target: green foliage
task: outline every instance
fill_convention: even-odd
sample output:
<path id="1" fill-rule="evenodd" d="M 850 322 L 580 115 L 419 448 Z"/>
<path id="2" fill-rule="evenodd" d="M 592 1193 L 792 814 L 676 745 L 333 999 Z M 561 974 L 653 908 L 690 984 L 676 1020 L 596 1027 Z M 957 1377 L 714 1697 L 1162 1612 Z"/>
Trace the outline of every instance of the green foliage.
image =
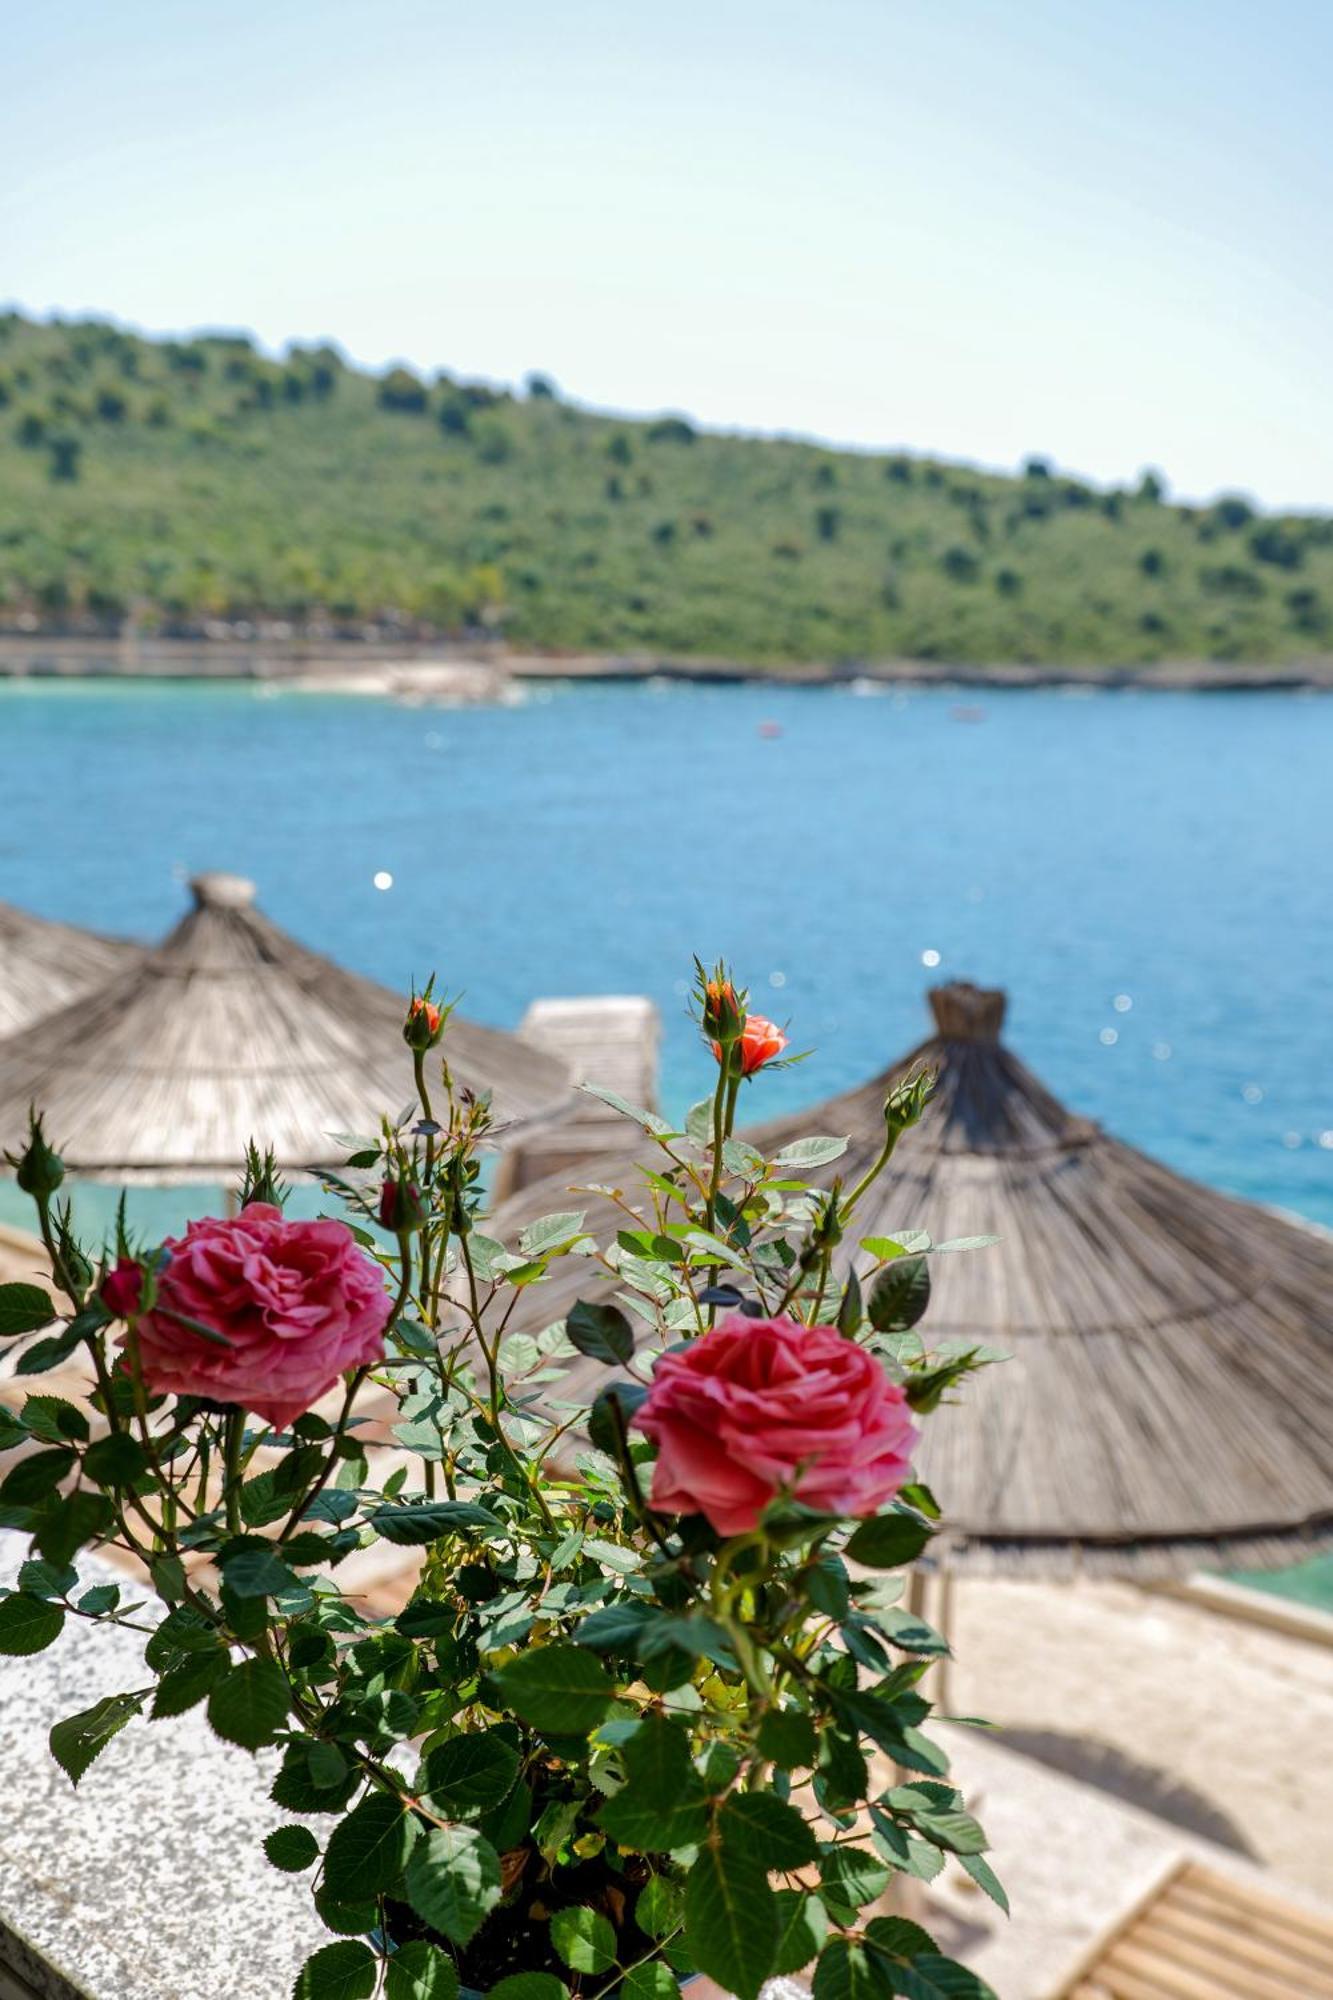
<path id="1" fill-rule="evenodd" d="M 325 1854 L 324 1887 L 333 1898 L 347 1900 L 382 1893 L 392 1888 L 404 1869 L 420 1829 L 395 1793 L 382 1792 L 369 1795 L 338 1825 L 328 1843 Z"/>
<path id="2" fill-rule="evenodd" d="M 40 325 L 18 318 L 9 337 L 0 414 L 0 603 L 55 626 L 75 622 L 191 632 L 216 619 L 319 619 L 351 634 L 382 620 L 395 631 L 500 632 L 517 644 L 774 662 L 829 658 L 1118 663 L 1164 656 L 1280 660 L 1309 649 L 1310 617 L 1275 594 L 1209 587 L 1196 565 L 1201 534 L 1225 542 L 1225 567 L 1256 578 L 1300 568 L 1325 601 L 1333 600 L 1333 523 L 1317 517 L 1262 518 L 1233 495 L 1203 511 L 1166 505 L 1161 480 L 1150 474 L 1134 492 L 1098 493 L 1034 460 L 1018 479 L 917 460 L 701 432 L 678 416 L 637 423 L 563 405 L 537 377 L 523 400 L 447 379 L 430 386 L 402 367 L 377 378 L 346 367 L 331 349 L 293 350 L 283 363 L 214 339 L 163 343 L 88 324 Z"/>
<path id="3" fill-rule="evenodd" d="M 273 1866 L 283 1872 L 300 1874 L 319 1858 L 319 1844 L 308 1829 L 298 1826 L 286 1826 L 277 1829 L 265 1838 L 264 1847 L 266 1855 Z"/>
<path id="4" fill-rule="evenodd" d="M 218 1736 L 252 1751 L 274 1740 L 288 1713 L 289 1690 L 282 1670 L 272 1661 L 256 1657 L 234 1667 L 213 1687 L 208 1700 L 208 1720 Z"/>
<path id="5" fill-rule="evenodd" d="M 22 1282 L 0 1284 L 0 1338 L 6 1339 L 43 1328 L 56 1316 L 49 1294 L 42 1287 Z"/>
<path id="6" fill-rule="evenodd" d="M 455 1945 L 465 1946 L 501 1896 L 501 1873 L 499 1859 L 493 1847 L 478 1832 L 465 1827 L 445 1826 L 432 1829 L 415 1845 L 406 1869 L 407 1896 L 417 1913 Z"/>
<path id="7" fill-rule="evenodd" d="M 385 2000 L 458 2000 L 459 1976 L 453 1961 L 446 1952 L 425 1940 L 410 1940 L 401 1947 L 387 1965 L 385 1976 Z"/>
<path id="8" fill-rule="evenodd" d="M 748 1842 L 737 1843 L 722 1837 L 705 1844 L 688 1875 L 685 1896 L 685 1937 L 692 1957 L 699 1969 L 740 2000 L 755 2000 L 761 1986 L 774 1970 L 781 1934 L 780 1911 L 763 1863 L 756 1860 Z"/>
<path id="9" fill-rule="evenodd" d="M 360 1943 L 347 1941 L 326 1946 L 309 1958 L 297 1979 L 293 1991 L 293 2000 L 369 2000 L 374 1993 L 378 1976 L 377 1961 L 367 1947 Z"/>
<path id="10" fill-rule="evenodd" d="M 0 1598 L 0 1655 L 27 1655 L 42 1651 L 58 1638 L 64 1626 L 66 1613 L 60 1606 L 22 1592 Z"/>
<path id="11" fill-rule="evenodd" d="M 50 1746 L 53 1755 L 75 1785 L 109 1741 L 134 1717 L 142 1712 L 142 1696 L 132 1695 L 107 1696 L 87 1710 L 54 1725 L 50 1733 Z"/>
<path id="12" fill-rule="evenodd" d="M 598 1912 L 588 1908 L 570 1907 L 558 1911 L 553 1915 L 550 1926 L 552 1943 L 562 1960 L 571 1970 L 585 1974 L 602 1974 L 615 1963 L 617 1946 L 616 1934 L 609 1920 Z"/>

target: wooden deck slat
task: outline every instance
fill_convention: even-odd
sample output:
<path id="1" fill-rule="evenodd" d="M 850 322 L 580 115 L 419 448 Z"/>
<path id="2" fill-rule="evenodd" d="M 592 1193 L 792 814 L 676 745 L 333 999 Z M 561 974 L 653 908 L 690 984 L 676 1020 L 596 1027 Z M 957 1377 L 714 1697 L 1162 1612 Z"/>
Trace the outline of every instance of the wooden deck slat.
<path id="1" fill-rule="evenodd" d="M 1333 2000 L 1333 1922 L 1269 1892 L 1194 1863 L 1184 1863 L 1094 1945 L 1061 1989 L 1057 2000 Z"/>
<path id="2" fill-rule="evenodd" d="M 1129 1948 L 1212 1985 L 1220 1995 L 1236 1995 L 1238 2000 L 1322 2000 L 1291 1957 L 1274 1953 L 1274 1963 L 1260 1969 L 1234 1949 L 1235 1938 L 1217 1929 L 1207 1941 L 1182 1936 L 1169 1926 L 1158 1921 L 1155 1913 L 1134 1929 Z"/>
<path id="3" fill-rule="evenodd" d="M 1173 1886 L 1189 1889 L 1196 1896 L 1209 1896 L 1224 1904 L 1241 1904 L 1275 1918 L 1284 1924 L 1324 1944 L 1333 1944 L 1333 1919 L 1284 1900 L 1246 1882 L 1236 1882 L 1212 1869 L 1191 1865 Z"/>
<path id="4" fill-rule="evenodd" d="M 1195 1892 L 1192 1887 L 1182 1885 L 1178 1893 L 1173 1891 L 1167 1907 L 1188 1912 L 1230 1936 L 1244 1936 L 1275 1945 L 1286 1953 L 1289 1958 L 1320 1967 L 1333 1963 L 1333 1938 L 1311 1936 L 1295 1924 L 1287 1925 L 1277 1916 L 1241 1903 L 1230 1903 Z"/>
<path id="5" fill-rule="evenodd" d="M 1216 1948 L 1218 1937 L 1217 1926 L 1186 1905 L 1175 1903 L 1168 1894 L 1156 1905 L 1145 1928 L 1166 1938 L 1178 1938 L 1184 1943 Z M 1248 1935 L 1242 1930 L 1232 1927 L 1226 1938 L 1226 1952 L 1240 1963 L 1260 1973 L 1289 1973 L 1301 1951 L 1288 1949 L 1262 1937 Z M 1309 1958 L 1303 1973 L 1313 2000 L 1333 2000 L 1333 1964 Z"/>

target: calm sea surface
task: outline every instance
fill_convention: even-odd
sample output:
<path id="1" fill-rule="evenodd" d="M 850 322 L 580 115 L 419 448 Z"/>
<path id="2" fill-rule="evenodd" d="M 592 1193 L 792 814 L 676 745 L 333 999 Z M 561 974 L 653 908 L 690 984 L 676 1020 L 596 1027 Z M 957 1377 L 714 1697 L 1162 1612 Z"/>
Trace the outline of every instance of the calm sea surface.
<path id="1" fill-rule="evenodd" d="M 925 985 L 959 975 L 1009 988 L 1011 1041 L 1067 1102 L 1194 1177 L 1333 1226 L 1333 697 L 806 690 L 607 685 L 542 689 L 515 708 L 448 711 L 238 686 L 0 683 L 0 898 L 85 925 L 156 937 L 181 914 L 188 873 L 218 867 L 253 875 L 268 913 L 313 946 L 391 984 L 435 972 L 478 1019 L 509 1027 L 538 993 L 649 992 L 663 1011 L 665 1108 L 678 1111 L 709 1086 L 709 1066 L 685 1013 L 691 953 L 724 954 L 813 1059 L 752 1089 L 750 1115 L 816 1101 L 880 1069 L 925 1034 Z M 144 1225 L 175 1226 L 203 1200 L 180 1193 L 134 1197 Z M 1333 1566 L 1322 1563 L 1277 1581 L 1278 1587 L 1333 1603 Z M 13 1186 L 0 1182 L 0 1217 L 27 1220 Z"/>
<path id="2" fill-rule="evenodd" d="M 800 690 L 607 685 L 542 689 L 512 709 L 442 710 L 252 687 L 0 682 L 0 898 L 85 925 L 155 937 L 183 911 L 186 874 L 217 867 L 253 875 L 268 913 L 313 946 L 392 984 L 435 971 L 475 1017 L 507 1027 L 538 993 L 646 991 L 662 1008 L 666 1107 L 679 1109 L 707 1088 L 709 1062 L 694 1040 L 683 997 L 692 954 L 725 954 L 811 1060 L 751 1090 L 751 1115 L 817 1100 L 877 1070 L 925 1033 L 924 986 L 953 975 L 1008 987 L 1012 1043 L 1068 1102 L 1193 1176 L 1333 1225 L 1333 698 L 1282 695 Z"/>

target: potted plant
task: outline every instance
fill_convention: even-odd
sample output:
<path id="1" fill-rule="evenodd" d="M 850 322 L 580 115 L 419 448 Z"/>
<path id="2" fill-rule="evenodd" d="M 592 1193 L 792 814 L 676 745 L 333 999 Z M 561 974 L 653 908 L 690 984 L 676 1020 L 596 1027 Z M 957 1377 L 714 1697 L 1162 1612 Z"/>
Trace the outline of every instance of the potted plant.
<path id="1" fill-rule="evenodd" d="M 17 1372 L 33 1376 L 84 1352 L 94 1385 L 85 1405 L 37 1392 L 1 1423 L 0 1519 L 31 1532 L 33 1555 L 0 1605 L 0 1651 L 33 1654 L 55 1641 L 68 1618 L 147 1625 L 147 1682 L 57 1724 L 51 1750 L 76 1783 L 119 1729 L 204 1704 L 213 1730 L 245 1750 L 281 1749 L 272 1798 L 289 1816 L 265 1842 L 275 1868 L 306 1874 L 330 1940 L 303 1967 L 296 2000 L 455 2000 L 461 1990 L 505 2000 L 666 2000 L 696 1971 L 746 2000 L 771 1976 L 811 1969 L 817 2000 L 984 1995 L 988 1989 L 905 1917 L 876 1912 L 895 1877 L 930 1878 L 951 1854 L 999 1901 L 981 1830 L 950 1781 L 922 1682 L 945 1641 L 902 1607 L 903 1570 L 926 1552 L 939 1510 L 910 1465 L 920 1424 L 983 1352 L 929 1353 L 914 1329 L 929 1296 L 924 1237 L 864 1244 L 873 1275 L 835 1284 L 831 1265 L 869 1183 L 926 1107 L 931 1078 L 915 1075 L 888 1096 L 880 1163 L 857 1187 L 808 1185 L 842 1142 L 817 1136 L 770 1159 L 734 1135 L 741 1088 L 785 1058 L 786 1040 L 720 967 L 697 979 L 698 1024 L 717 1061 L 717 1087 L 680 1130 L 628 1105 L 647 1160 L 613 1241 L 599 1242 L 574 1209 L 544 1218 L 505 1246 L 478 1222 L 488 1107 L 451 1086 L 446 1007 L 426 987 L 406 1012 L 418 1102 L 327 1177 L 342 1219 L 290 1220 L 271 1160 L 251 1151 L 235 1216 L 203 1219 L 160 1247 L 119 1239 L 96 1258 L 79 1246 L 40 1118 L 11 1164 L 32 1198 L 67 1314 L 34 1286 L 0 1287 L 0 1331 L 23 1341 Z M 421 1577 L 399 1616 L 377 1618 L 339 1585 L 340 1564 L 378 1540 L 422 1549 Z M 537 1339 L 509 1332 L 515 1304 L 572 1256 L 617 1284 L 615 1299 L 584 1299 Z M 395 1446 L 417 1469 L 378 1479 L 357 1412 L 367 1382 L 395 1391 Z M 161 1606 L 153 1621 L 128 1587 L 79 1585 L 78 1553 L 108 1543 L 138 1559 Z M 561 1399 L 561 1364 L 576 1352 L 605 1365 L 606 1383 L 585 1408 Z"/>

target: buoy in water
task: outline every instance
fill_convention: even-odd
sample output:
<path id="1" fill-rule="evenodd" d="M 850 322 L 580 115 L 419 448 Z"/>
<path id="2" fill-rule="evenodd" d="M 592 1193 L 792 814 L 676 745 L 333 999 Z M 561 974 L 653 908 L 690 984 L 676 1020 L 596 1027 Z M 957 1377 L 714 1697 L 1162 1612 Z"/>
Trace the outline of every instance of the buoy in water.
<path id="1" fill-rule="evenodd" d="M 758 734 L 762 739 L 771 740 L 779 738 L 783 735 L 783 726 L 775 720 L 763 720 L 758 726 Z"/>

